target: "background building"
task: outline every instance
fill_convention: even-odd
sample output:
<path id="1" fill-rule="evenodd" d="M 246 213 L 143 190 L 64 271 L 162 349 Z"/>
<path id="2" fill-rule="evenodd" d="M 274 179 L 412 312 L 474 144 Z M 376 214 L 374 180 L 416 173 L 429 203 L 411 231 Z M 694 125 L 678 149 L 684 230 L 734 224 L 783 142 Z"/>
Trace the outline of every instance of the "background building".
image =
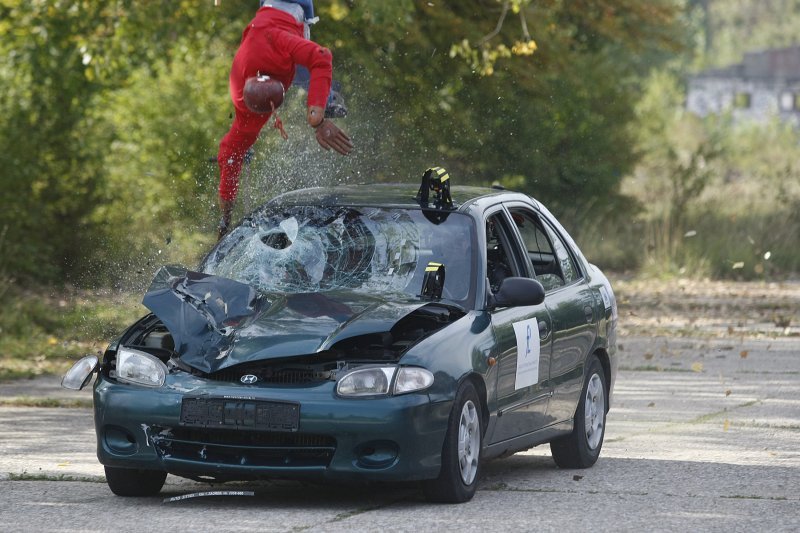
<path id="1" fill-rule="evenodd" d="M 709 69 L 690 77 L 687 98 L 687 109 L 701 117 L 730 111 L 735 121 L 768 121 L 772 116 L 777 116 L 796 125 L 800 124 L 800 46 L 746 53 L 742 63 L 719 69 Z"/>

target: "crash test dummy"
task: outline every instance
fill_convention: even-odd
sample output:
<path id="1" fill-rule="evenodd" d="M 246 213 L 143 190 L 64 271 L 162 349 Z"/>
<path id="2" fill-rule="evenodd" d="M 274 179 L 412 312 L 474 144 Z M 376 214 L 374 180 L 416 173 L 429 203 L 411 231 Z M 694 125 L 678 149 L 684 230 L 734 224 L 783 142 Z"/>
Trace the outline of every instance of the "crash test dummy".
<path id="1" fill-rule="evenodd" d="M 239 186 L 239 179 L 246 152 L 255 142 L 261 129 L 269 120 L 282 97 L 265 105 L 255 105 L 251 98 L 245 98 L 245 84 L 259 80 L 278 80 L 284 93 L 291 85 L 298 65 L 306 67 L 309 73 L 306 122 L 314 129 L 317 141 L 326 150 L 332 149 L 346 156 L 354 149 L 350 138 L 330 120 L 325 118 L 325 107 L 330 93 L 332 78 L 332 54 L 329 50 L 310 40 L 309 26 L 315 22 L 312 0 L 286 0 L 282 1 L 264 1 L 252 20 L 243 31 L 242 40 L 234 58 L 229 81 L 230 94 L 235 108 L 233 124 L 221 141 L 218 156 L 220 172 L 219 203 L 222 216 L 218 230 L 219 239 L 227 232 Z"/>

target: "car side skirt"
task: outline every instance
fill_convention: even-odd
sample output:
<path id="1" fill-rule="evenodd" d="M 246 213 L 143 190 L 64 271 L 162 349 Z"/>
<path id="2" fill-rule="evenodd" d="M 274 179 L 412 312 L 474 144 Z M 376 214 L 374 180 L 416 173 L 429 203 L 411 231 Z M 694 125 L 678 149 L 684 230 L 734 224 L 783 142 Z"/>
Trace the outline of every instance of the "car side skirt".
<path id="1" fill-rule="evenodd" d="M 546 427 L 536 431 L 489 445 L 484 448 L 483 453 L 483 459 L 489 459 L 511 454 L 529 449 L 535 446 L 549 442 L 559 437 L 571 433 L 573 429 L 573 420 L 567 420 Z"/>

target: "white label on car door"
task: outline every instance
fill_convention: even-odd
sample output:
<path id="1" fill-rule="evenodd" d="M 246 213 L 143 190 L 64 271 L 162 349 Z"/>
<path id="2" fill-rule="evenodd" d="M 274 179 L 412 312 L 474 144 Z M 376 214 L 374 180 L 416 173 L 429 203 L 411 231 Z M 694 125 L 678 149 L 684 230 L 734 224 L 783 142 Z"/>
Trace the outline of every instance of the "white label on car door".
<path id="1" fill-rule="evenodd" d="M 538 383 L 540 352 L 540 344 L 538 322 L 536 318 L 533 318 L 519 322 L 513 324 L 517 343 L 517 363 L 515 385 L 516 390 Z"/>

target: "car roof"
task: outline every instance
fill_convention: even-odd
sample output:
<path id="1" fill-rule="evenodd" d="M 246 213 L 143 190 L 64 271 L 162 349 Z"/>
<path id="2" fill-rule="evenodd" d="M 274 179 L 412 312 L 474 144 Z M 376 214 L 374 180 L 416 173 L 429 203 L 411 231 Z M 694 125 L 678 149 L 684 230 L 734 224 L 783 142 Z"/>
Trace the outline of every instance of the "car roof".
<path id="1" fill-rule="evenodd" d="M 346 185 L 331 187 L 314 187 L 287 192 L 271 199 L 267 204 L 273 206 L 287 206 L 310 205 L 333 206 L 343 205 L 350 206 L 372 206 L 414 208 L 420 208 L 420 204 L 415 199 L 420 185 L 393 183 L 377 183 L 373 184 Z M 504 201 L 522 197 L 531 201 L 530 197 L 502 189 L 468 186 L 451 186 L 451 196 L 456 208 L 465 208 L 474 201 L 502 196 Z"/>

